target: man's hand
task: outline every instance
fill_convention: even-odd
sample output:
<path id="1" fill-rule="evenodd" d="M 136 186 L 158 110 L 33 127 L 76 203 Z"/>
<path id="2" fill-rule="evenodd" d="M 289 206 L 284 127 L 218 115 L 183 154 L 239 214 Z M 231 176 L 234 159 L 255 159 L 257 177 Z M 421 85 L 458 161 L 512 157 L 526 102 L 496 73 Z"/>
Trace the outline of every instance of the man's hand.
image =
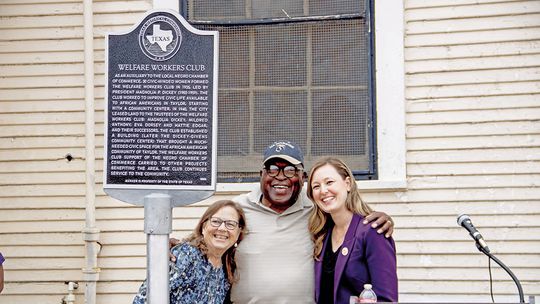
<path id="1" fill-rule="evenodd" d="M 181 242 L 179 239 L 174 238 L 170 238 L 169 241 L 169 248 L 170 250 L 172 248 Z M 169 257 L 172 262 L 176 262 L 176 257 L 172 254 L 173 253 L 169 250 Z"/>
<path id="2" fill-rule="evenodd" d="M 374 228 L 381 227 L 376 232 L 380 234 L 385 233 L 385 237 L 388 238 L 393 234 L 394 227 L 394 223 L 389 215 L 383 212 L 374 211 L 370 214 L 366 216 L 363 222 L 365 224 L 372 222 L 371 227 Z"/>

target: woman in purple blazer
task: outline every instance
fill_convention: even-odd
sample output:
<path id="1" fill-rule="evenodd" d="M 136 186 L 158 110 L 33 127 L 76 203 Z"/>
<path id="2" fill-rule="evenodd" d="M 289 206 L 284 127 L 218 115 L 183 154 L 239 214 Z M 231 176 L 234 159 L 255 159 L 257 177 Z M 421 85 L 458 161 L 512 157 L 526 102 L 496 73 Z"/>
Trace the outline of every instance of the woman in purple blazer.
<path id="1" fill-rule="evenodd" d="M 398 288 L 396 268 L 396 253 L 393 239 L 385 237 L 361 222 L 373 210 L 361 200 L 354 176 L 348 167 L 340 160 L 336 158 L 326 158 L 319 161 L 312 167 L 308 180 L 307 195 L 314 203 L 315 207 L 309 221 L 309 227 L 314 243 L 315 273 L 315 302 L 322 304 L 348 304 L 350 296 L 358 296 L 366 283 L 372 284 L 379 302 L 398 302 Z"/>

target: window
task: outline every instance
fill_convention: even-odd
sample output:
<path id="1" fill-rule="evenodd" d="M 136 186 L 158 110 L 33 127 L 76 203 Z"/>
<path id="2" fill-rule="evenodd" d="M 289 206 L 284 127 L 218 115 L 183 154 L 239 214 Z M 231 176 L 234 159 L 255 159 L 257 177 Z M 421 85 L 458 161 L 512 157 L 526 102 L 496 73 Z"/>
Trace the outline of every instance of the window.
<path id="1" fill-rule="evenodd" d="M 369 31 L 370 2 L 358 1 L 266 1 L 260 0 L 244 1 L 238 0 L 232 1 L 198 0 L 181 2 L 181 9 L 189 22 L 199 29 L 220 31 L 220 62 L 218 114 L 218 182 L 241 182 L 258 180 L 262 151 L 267 144 L 276 139 L 290 139 L 301 145 L 305 154 L 307 167 L 318 158 L 327 155 L 340 156 L 352 167 L 359 178 L 370 179 L 376 177 L 373 113 L 371 46 L 371 39 Z"/>

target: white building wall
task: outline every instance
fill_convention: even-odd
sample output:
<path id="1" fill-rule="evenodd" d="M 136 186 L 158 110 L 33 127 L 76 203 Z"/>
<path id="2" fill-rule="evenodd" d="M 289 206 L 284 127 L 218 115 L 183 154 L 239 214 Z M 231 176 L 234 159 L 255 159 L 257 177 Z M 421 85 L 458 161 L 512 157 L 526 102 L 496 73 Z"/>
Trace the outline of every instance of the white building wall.
<path id="1" fill-rule="evenodd" d="M 456 225 L 456 215 L 468 213 L 487 241 L 494 254 L 510 267 L 521 281 L 526 294 L 540 295 L 540 87 L 540 1 L 482 0 L 406 0 L 405 5 L 405 80 L 407 189 L 398 191 L 371 190 L 363 195 L 364 199 L 395 218 L 401 301 L 444 302 L 472 301 L 489 302 L 489 276 L 486 257 L 479 253 L 465 230 Z M 6 286 L 0 298 L 0 303 L 58 303 L 68 290 L 65 281 L 82 281 L 85 251 L 81 232 L 85 223 L 84 72 L 82 1 L 58 0 L 1 0 L 0 6 L 0 250 L 6 257 Z M 94 1 L 96 142 L 97 150 L 96 216 L 102 247 L 98 260 L 100 270 L 97 303 L 129 303 L 145 275 L 146 260 L 145 236 L 143 232 L 143 210 L 107 197 L 101 187 L 104 75 L 104 32 L 129 29 L 154 4 L 148 1 Z M 174 209 L 173 236 L 182 237 L 191 230 L 209 202 L 238 194 L 238 189 L 220 188 L 218 195 L 198 205 Z M 517 301 L 515 284 L 500 268 L 493 266 L 495 301 Z M 84 289 L 78 289 L 76 303 L 84 303 Z"/>
<path id="2" fill-rule="evenodd" d="M 461 300 L 490 302 L 487 258 L 479 252 L 465 230 L 456 225 L 456 216 L 461 213 L 468 213 L 487 241 L 494 255 L 508 265 L 521 281 L 526 294 L 540 294 L 540 244 L 538 234 L 540 230 L 540 193 L 538 186 L 540 179 L 540 81 L 540 1 L 493 1 L 405 0 L 405 49 L 408 192 L 374 197 L 373 201 L 388 201 L 381 208 L 396 216 L 401 300 L 422 301 L 457 301 Z M 517 289 L 510 277 L 495 265 L 493 287 L 496 301 L 517 301 Z"/>

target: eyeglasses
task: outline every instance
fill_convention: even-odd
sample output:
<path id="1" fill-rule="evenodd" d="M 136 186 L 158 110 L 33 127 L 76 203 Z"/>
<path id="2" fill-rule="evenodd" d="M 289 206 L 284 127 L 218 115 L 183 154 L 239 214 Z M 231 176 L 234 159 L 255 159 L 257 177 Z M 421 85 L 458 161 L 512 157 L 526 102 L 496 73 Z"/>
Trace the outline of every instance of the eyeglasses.
<path id="1" fill-rule="evenodd" d="M 237 221 L 231 220 L 224 220 L 220 218 L 215 217 L 211 217 L 209 221 L 211 226 L 216 227 L 216 228 L 220 227 L 222 223 L 225 223 L 225 228 L 229 230 L 233 230 L 239 227 L 239 223 Z"/>
<path id="2" fill-rule="evenodd" d="M 297 172 L 301 170 L 291 165 L 283 167 L 280 167 L 276 165 L 270 165 L 264 168 L 269 176 L 271 177 L 275 177 L 280 174 L 278 172 L 283 171 L 284 176 L 288 177 L 286 178 L 291 178 L 295 176 Z"/>

